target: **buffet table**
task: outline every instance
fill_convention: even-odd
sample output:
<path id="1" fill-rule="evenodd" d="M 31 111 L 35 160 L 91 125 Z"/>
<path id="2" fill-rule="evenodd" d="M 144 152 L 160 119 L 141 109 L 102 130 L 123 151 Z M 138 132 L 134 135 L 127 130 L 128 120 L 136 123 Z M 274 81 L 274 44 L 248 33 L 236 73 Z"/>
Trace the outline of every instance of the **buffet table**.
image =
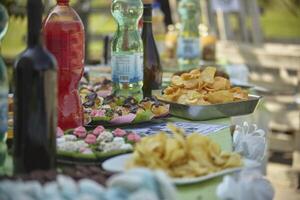
<path id="1" fill-rule="evenodd" d="M 242 125 L 245 121 L 250 124 L 257 123 L 259 128 L 263 128 L 266 132 L 267 127 L 266 124 L 268 123 L 267 112 L 264 108 L 263 103 L 261 103 L 254 114 L 229 118 L 224 118 L 212 120 L 204 121 L 193 121 L 182 119 L 183 118 L 172 117 L 160 120 L 164 122 L 187 122 L 207 124 L 214 124 L 225 125 L 226 127 L 219 131 L 207 135 L 215 142 L 220 145 L 221 149 L 225 151 L 231 152 L 233 150 L 232 125 Z M 216 190 L 218 185 L 222 182 L 223 176 L 218 177 L 192 184 L 180 185 L 176 185 L 177 191 L 177 198 L 180 199 L 198 200 L 203 199 L 217 200 Z M 0 168 L 0 178 L 2 174 L 11 175 L 13 166 L 11 157 L 8 155 L 4 167 Z M 95 70 L 90 71 L 93 76 L 91 79 L 94 77 L 105 76 L 109 78 L 110 74 L 109 75 L 108 71 L 100 70 Z M 168 82 L 170 79 L 170 74 L 164 73 L 164 82 Z M 101 167 L 99 162 L 99 168 Z M 134 128 L 130 126 L 129 128 Z M 148 125 L 152 125 L 151 123 Z"/>
<path id="2" fill-rule="evenodd" d="M 208 199 L 212 200 L 217 199 L 216 194 L 216 189 L 218 185 L 222 180 L 222 176 L 218 178 L 214 178 L 210 180 L 194 184 L 186 185 L 177 187 L 178 191 L 177 196 L 178 194 L 178 199 L 187 199 L 191 200 Z M 221 124 L 228 125 L 228 127 L 222 130 L 215 133 L 210 134 L 209 137 L 211 138 L 220 145 L 222 149 L 228 151 L 232 151 L 232 138 L 230 128 L 231 123 L 230 118 L 226 118 L 222 119 L 200 122 L 198 123 L 213 124 Z M 0 173 L 0 175 L 4 173 L 7 174 L 12 174 L 12 161 L 11 157 L 7 157 L 5 165 Z M 166 120 L 168 122 L 176 122 L 181 121 L 190 122 L 190 121 L 178 118 L 172 117 Z"/>

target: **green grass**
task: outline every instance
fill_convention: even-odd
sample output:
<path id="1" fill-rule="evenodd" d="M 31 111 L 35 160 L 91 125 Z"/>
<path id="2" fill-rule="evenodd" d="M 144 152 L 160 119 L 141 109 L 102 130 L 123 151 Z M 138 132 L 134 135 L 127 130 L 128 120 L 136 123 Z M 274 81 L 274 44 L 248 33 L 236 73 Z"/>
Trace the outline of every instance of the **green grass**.
<path id="1" fill-rule="evenodd" d="M 267 10 L 265 14 L 261 17 L 261 22 L 265 37 L 266 38 L 271 38 L 290 39 L 299 39 L 300 41 L 300 15 L 296 16 L 292 14 L 286 10 L 284 10 L 277 8 L 272 9 L 274 10 Z"/>
<path id="2" fill-rule="evenodd" d="M 98 14 L 90 16 L 90 24 L 89 31 L 92 33 L 99 33 L 104 35 L 108 35 L 114 32 L 116 28 L 116 24 L 114 20 L 110 15 L 101 14 Z M 98 41 L 90 44 L 90 53 L 92 58 L 97 58 L 99 59 L 102 54 L 103 50 L 103 43 L 102 41 Z"/>
<path id="3" fill-rule="evenodd" d="M 6 35 L 3 40 L 2 45 L 2 52 L 4 57 L 7 57 L 12 58 L 19 54 L 19 53 L 23 51 L 26 45 L 26 35 L 25 33 L 27 28 L 27 24 L 25 19 L 17 18 L 10 18 L 9 25 L 9 27 Z"/>

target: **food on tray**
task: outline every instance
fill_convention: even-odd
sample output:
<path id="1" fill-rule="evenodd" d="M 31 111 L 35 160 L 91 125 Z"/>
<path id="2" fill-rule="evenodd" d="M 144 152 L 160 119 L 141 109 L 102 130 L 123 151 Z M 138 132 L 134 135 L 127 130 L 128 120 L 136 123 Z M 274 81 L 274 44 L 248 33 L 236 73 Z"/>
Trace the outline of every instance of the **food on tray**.
<path id="1" fill-rule="evenodd" d="M 168 126 L 174 135 L 170 136 L 163 132 L 150 136 L 142 138 L 140 142 L 135 147 L 132 159 L 127 164 L 127 168 L 140 167 L 145 167 L 153 169 L 160 169 L 164 171 L 172 177 L 195 177 L 202 176 L 229 168 L 240 167 L 243 163 L 240 155 L 232 152 L 225 152 L 221 150 L 220 146 L 207 137 L 197 133 L 195 133 L 185 136 L 184 130 L 173 125 L 169 124 Z"/>
<path id="2" fill-rule="evenodd" d="M 184 73 L 180 75 L 174 75 L 171 80 L 171 84 L 164 90 L 162 98 L 165 100 L 181 104 L 196 105 L 205 105 L 223 103 L 246 100 L 248 99 L 248 91 L 243 90 L 239 87 L 232 87 L 228 78 L 223 77 L 216 74 L 217 70 L 213 67 L 207 67 L 202 71 L 199 69 L 195 69 L 187 73 Z"/>
<path id="3" fill-rule="evenodd" d="M 100 97 L 105 97 L 111 95 L 112 91 L 112 81 L 108 79 L 104 78 L 100 80 L 93 84 L 89 84 L 85 82 L 81 82 L 80 85 L 79 90 L 80 96 L 84 96 L 87 94 L 91 93 L 95 93 Z"/>
<path id="4" fill-rule="evenodd" d="M 112 124 L 125 124 L 133 122 L 139 123 L 137 122 L 150 121 L 154 117 L 163 117 L 169 114 L 169 105 L 164 103 L 159 102 L 156 98 L 146 98 L 139 102 L 134 98 L 130 97 L 126 98 L 121 96 L 118 97 L 113 95 L 108 96 L 104 98 L 98 96 L 96 92 L 91 92 L 81 96 L 85 112 L 85 119 L 86 123 L 98 121 L 110 122 Z"/>
<path id="5" fill-rule="evenodd" d="M 110 131 L 101 126 L 96 127 L 94 130 L 88 131 L 82 126 L 74 129 L 75 130 L 68 131 L 65 135 L 60 128 L 57 128 L 57 146 L 58 152 L 73 152 L 85 154 L 93 154 L 96 152 L 106 152 L 123 150 L 124 151 L 129 151 L 133 149 L 133 145 L 140 140 L 140 136 L 135 133 L 126 131 L 118 128 L 113 131 Z"/>

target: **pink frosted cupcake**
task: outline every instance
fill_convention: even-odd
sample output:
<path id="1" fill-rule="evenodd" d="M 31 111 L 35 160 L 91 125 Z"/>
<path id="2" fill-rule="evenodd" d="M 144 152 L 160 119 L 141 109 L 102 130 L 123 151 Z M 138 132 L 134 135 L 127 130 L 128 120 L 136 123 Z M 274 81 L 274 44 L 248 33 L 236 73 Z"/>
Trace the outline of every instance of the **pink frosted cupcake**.
<path id="1" fill-rule="evenodd" d="M 116 137 L 122 137 L 126 135 L 128 133 L 126 131 L 119 128 L 118 128 L 113 131 L 113 135 Z"/>
<path id="2" fill-rule="evenodd" d="M 91 134 L 88 134 L 86 138 L 85 137 L 85 142 L 88 144 L 94 144 L 98 141 L 95 140 L 97 139 L 95 135 Z"/>
<path id="3" fill-rule="evenodd" d="M 73 134 L 74 132 L 74 136 L 75 135 L 80 138 L 85 138 L 87 134 L 87 133 L 86 129 L 82 126 L 78 127 L 74 130 Z"/>
<path id="4" fill-rule="evenodd" d="M 93 130 L 92 134 L 93 132 L 93 135 L 98 136 L 105 131 L 105 128 L 102 126 L 98 126 Z"/>
<path id="5" fill-rule="evenodd" d="M 62 137 L 64 134 L 63 130 L 59 127 L 57 127 L 56 137 L 57 136 L 58 137 Z"/>
<path id="6" fill-rule="evenodd" d="M 105 117 L 105 110 L 94 110 L 91 112 L 91 116 L 94 117 Z"/>
<path id="7" fill-rule="evenodd" d="M 130 133 L 129 135 L 128 133 L 127 139 L 128 141 L 132 142 L 136 143 L 134 142 L 138 142 L 142 139 L 141 138 L 138 134 L 134 133 Z"/>

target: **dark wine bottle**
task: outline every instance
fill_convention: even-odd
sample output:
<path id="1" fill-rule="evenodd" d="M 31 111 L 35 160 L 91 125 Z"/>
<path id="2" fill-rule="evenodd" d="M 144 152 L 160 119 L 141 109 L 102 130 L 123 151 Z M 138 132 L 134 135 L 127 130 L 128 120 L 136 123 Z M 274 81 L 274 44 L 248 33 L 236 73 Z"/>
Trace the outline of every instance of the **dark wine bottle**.
<path id="1" fill-rule="evenodd" d="M 157 90 L 161 88 L 162 82 L 162 69 L 161 67 L 159 54 L 156 45 L 152 30 L 152 4 L 144 4 L 143 22 L 142 37 L 144 48 L 144 78 L 143 91 L 144 97 L 151 97 L 152 93 L 152 90 Z"/>
<path id="2" fill-rule="evenodd" d="M 14 138 L 14 173 L 19 174 L 28 173 L 35 170 L 47 170 L 55 168 L 57 114 L 57 72 L 55 59 L 44 47 L 41 40 L 41 32 L 43 5 L 41 0 L 27 0 L 28 29 L 27 48 L 21 55 L 15 64 L 14 75 Z"/>

